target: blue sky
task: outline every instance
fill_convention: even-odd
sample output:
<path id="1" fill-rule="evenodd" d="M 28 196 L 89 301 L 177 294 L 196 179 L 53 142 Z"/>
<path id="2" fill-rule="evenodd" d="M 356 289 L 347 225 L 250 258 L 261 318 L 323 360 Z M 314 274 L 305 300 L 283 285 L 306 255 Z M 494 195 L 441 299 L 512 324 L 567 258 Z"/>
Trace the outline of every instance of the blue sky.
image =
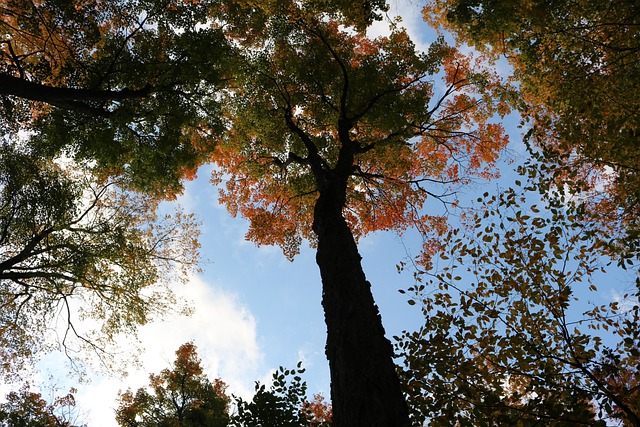
<path id="1" fill-rule="evenodd" d="M 329 396 L 329 376 L 324 351 L 326 329 L 321 306 L 321 283 L 313 249 L 304 247 L 293 263 L 286 260 L 279 248 L 259 247 L 243 239 L 248 227 L 246 220 L 230 217 L 225 208 L 217 203 L 217 190 L 209 182 L 211 167 L 203 167 L 195 180 L 188 183 L 184 194 L 178 201 L 186 211 L 194 212 L 202 223 L 201 232 L 202 254 L 205 260 L 202 274 L 192 277 L 188 285 L 178 285 L 177 292 L 184 298 L 192 301 L 195 311 L 192 317 L 174 316 L 141 328 L 139 339 L 146 351 L 140 356 L 143 364 L 139 369 L 132 368 L 127 379 L 90 374 L 90 382 L 78 385 L 78 406 L 90 427 L 110 427 L 116 425 L 113 415 L 117 391 L 128 387 L 137 388 L 147 384 L 148 374 L 166 368 L 174 358 L 174 352 L 183 342 L 192 341 L 197 345 L 208 375 L 212 378 L 221 377 L 229 386 L 230 392 L 250 397 L 254 381 L 267 381 L 278 366 L 293 367 L 299 361 L 303 362 L 310 393 L 320 392 Z M 416 255 L 420 249 L 419 240 L 410 230 L 402 238 L 393 233 L 378 233 L 365 237 L 359 244 L 364 270 L 372 286 L 374 297 L 380 309 L 388 338 L 419 327 L 423 320 L 418 309 L 407 304 L 407 297 L 397 292 L 414 284 L 411 272 L 398 273 L 396 265 L 410 254 Z M 402 14 L 404 23 L 418 47 L 426 48 L 432 33 L 421 20 L 419 3 L 411 1 L 392 2 L 390 14 Z M 40 380 L 54 374 L 54 382 L 61 388 L 78 384 L 65 378 L 64 370 L 51 368 L 60 364 L 59 354 L 45 358 Z M 512 176 L 508 166 L 502 180 L 467 189 L 466 197 L 473 198 L 486 189 L 495 190 L 500 183 L 508 186 Z M 516 120 L 512 118 L 506 124 L 512 135 L 511 154 L 516 157 L 523 151 Z M 384 25 L 380 24 L 370 31 L 372 35 L 384 32 Z"/>

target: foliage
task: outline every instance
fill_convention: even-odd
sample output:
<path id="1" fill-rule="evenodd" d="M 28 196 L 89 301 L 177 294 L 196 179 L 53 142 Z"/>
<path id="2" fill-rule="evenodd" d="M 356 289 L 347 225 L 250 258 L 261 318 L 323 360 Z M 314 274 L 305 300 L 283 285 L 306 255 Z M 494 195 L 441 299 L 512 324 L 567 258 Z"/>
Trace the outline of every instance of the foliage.
<path id="1" fill-rule="evenodd" d="M 303 403 L 302 410 L 305 414 L 305 418 L 309 421 L 308 427 L 330 427 L 332 424 L 332 418 L 333 418 L 331 405 L 327 403 L 321 394 L 315 394 L 312 400 Z"/>
<path id="2" fill-rule="evenodd" d="M 505 425 L 605 425 L 597 419 L 614 418 L 639 426 L 637 381 L 640 377 L 639 324 L 640 318 L 639 293 L 634 291 L 601 305 L 603 286 L 615 280 L 606 269 L 606 254 L 616 254 L 611 237 L 598 221 L 593 221 L 583 203 L 557 192 L 547 199 L 542 209 L 531 203 L 533 184 L 524 188 L 510 188 L 493 197 L 486 193 L 477 200 L 482 207 L 467 219 L 467 228 L 451 231 L 445 238 L 445 249 L 433 271 L 417 271 L 417 285 L 409 289 L 410 304 L 419 306 L 427 322 L 417 331 L 404 333 L 397 346 L 404 357 L 403 379 L 416 422 L 432 425 L 465 425 L 482 426 Z"/>
<path id="3" fill-rule="evenodd" d="M 24 386 L 20 391 L 7 394 L 5 403 L 0 404 L 0 426 L 5 427 L 76 427 L 76 422 L 71 419 L 76 418 L 75 409 L 74 388 L 65 396 L 55 398 L 54 402 L 50 404 L 45 401 L 40 394 L 31 392 L 28 386 Z"/>
<path id="4" fill-rule="evenodd" d="M 455 383 L 464 391 L 459 411 L 425 392 L 417 400 L 442 415 L 448 410 L 463 419 L 491 420 L 499 406 L 501 413 L 527 415 L 533 421 L 542 414 L 562 423 L 584 401 L 582 422 L 591 419 L 589 404 L 601 415 L 615 418 L 631 425 L 638 425 L 638 291 L 634 289 L 609 305 L 597 305 L 596 275 L 601 257 L 637 272 L 633 261 L 638 255 L 638 129 L 639 27 L 637 2 L 625 1 L 609 4 L 590 0 L 562 1 L 429 0 L 423 12 L 426 22 L 453 32 L 458 42 L 472 44 L 491 60 L 506 59 L 513 69 L 512 85 L 505 89 L 511 106 L 519 110 L 528 129 L 525 139 L 532 155 L 524 172 L 549 205 L 541 212 L 525 205 L 513 189 L 496 198 L 483 198 L 486 212 L 473 220 L 468 235 L 447 237 L 449 268 L 433 275 L 429 287 L 421 284 L 413 288 L 420 297 L 412 301 L 422 306 L 429 323 L 420 331 L 402 337 L 405 351 L 422 353 L 432 346 L 423 367 L 410 355 L 407 367 L 423 373 L 439 362 L 438 374 L 426 374 L 425 390 L 453 392 Z M 461 279 L 453 270 L 464 262 L 472 278 Z M 462 286 L 473 279 L 473 287 Z M 473 380 L 463 381 L 461 374 Z"/>
<path id="5" fill-rule="evenodd" d="M 401 231 L 413 224 L 425 229 L 441 227 L 441 218 L 419 215 L 419 210 L 429 196 L 437 196 L 426 185 L 461 184 L 475 174 L 491 176 L 489 168 L 507 142 L 500 125 L 486 122 L 495 111 L 493 103 L 473 96 L 473 84 L 479 76 L 471 65 L 440 41 L 433 43 L 429 54 L 418 53 L 405 31 L 397 29 L 389 36 L 373 40 L 343 29 L 335 22 L 309 18 L 296 20 L 276 15 L 269 20 L 260 40 L 251 39 L 255 44 L 243 53 L 245 61 L 234 92 L 225 101 L 225 112 L 231 126 L 211 158 L 221 167 L 213 178 L 214 183 L 227 182 L 220 196 L 232 215 L 241 214 L 252 222 L 247 237 L 259 244 L 277 244 L 290 259 L 297 253 L 302 239 L 316 240 L 311 233 L 315 200 L 332 179 L 344 173 L 346 181 L 344 213 L 354 234 L 358 236 L 377 230 L 393 229 Z M 429 78 L 440 68 L 446 73 L 445 87 L 437 86 Z M 484 88 L 495 87 L 495 81 L 483 77 Z M 476 130 L 469 129 L 472 123 L 479 123 Z"/>
<path id="6" fill-rule="evenodd" d="M 320 16 L 353 28 L 359 32 L 363 32 L 373 22 L 382 19 L 382 13 L 387 12 L 389 7 L 384 0 L 367 0 L 356 2 L 345 0 L 230 0 L 220 5 L 219 16 L 225 23 L 225 31 L 234 38 L 241 38 L 244 44 L 251 44 L 258 40 L 265 40 L 266 34 L 263 30 L 264 23 L 276 16 L 285 17 L 289 21 L 312 19 Z"/>
<path id="7" fill-rule="evenodd" d="M 196 352 L 196 346 L 192 343 L 185 343 L 176 352 L 176 359 L 171 369 L 165 369 L 158 375 L 150 374 L 150 385 L 151 393 L 144 388 L 140 388 L 135 394 L 130 390 L 120 394 L 119 405 L 116 411 L 116 419 L 121 427 L 193 427 L 197 426 L 218 427 L 228 426 L 229 417 L 228 413 L 229 397 L 225 394 L 226 386 L 219 378 L 212 383 L 203 372 L 201 361 Z"/>
<path id="8" fill-rule="evenodd" d="M 185 343 L 176 352 L 176 359 L 171 369 L 165 369 L 158 375 L 150 374 L 150 390 L 141 387 L 135 394 L 130 390 L 120 394 L 119 405 L 116 411 L 116 420 L 122 427 L 189 427 L 193 426 L 268 427 L 327 427 L 331 425 L 331 409 L 320 395 L 316 395 L 311 402 L 306 401 L 306 384 L 300 376 L 304 371 L 299 362 L 296 369 L 279 368 L 273 375 L 272 385 L 268 388 L 256 381 L 255 394 L 250 402 L 236 396 L 233 397 L 234 414 L 229 414 L 231 400 L 226 394 L 226 385 L 218 378 L 212 383 L 203 372 L 196 346 L 192 343 Z"/>
<path id="9" fill-rule="evenodd" d="M 8 145 L 1 145 L 0 152 L 0 348 L 3 374 L 17 373 L 22 363 L 46 350 L 61 346 L 70 357 L 80 348 L 89 348 L 107 357 L 106 345 L 120 332 L 132 333 L 156 314 L 173 309 L 176 300 L 167 286 L 171 280 L 178 280 L 197 267 L 198 249 L 197 232 L 193 218 L 180 212 L 159 217 L 156 212 L 157 200 L 121 191 L 116 184 L 96 181 L 71 164 L 62 165 Z"/>
<path id="10" fill-rule="evenodd" d="M 15 131 L 26 128 L 34 132 L 30 144 L 50 156 L 63 153 L 79 160 L 96 161 L 96 170 L 106 176 L 126 177 L 135 188 L 169 197 L 181 190 L 183 177 L 193 177 L 198 166 L 205 161 L 218 133 L 222 130 L 217 97 L 233 74 L 228 62 L 235 54 L 223 35 L 220 16 L 224 14 L 226 31 L 247 29 L 247 21 L 257 26 L 274 11 L 292 11 L 293 2 L 282 0 L 233 2 L 162 0 L 103 2 L 76 0 L 11 0 L 2 5 L 3 20 L 0 24 L 0 93 L 3 97 L 0 107 L 2 127 Z M 321 1 L 309 0 L 305 6 L 328 13 L 360 28 L 379 18 L 386 7 L 382 0 L 373 0 L 355 3 L 342 0 Z"/>
<path id="11" fill-rule="evenodd" d="M 208 136 L 220 130 L 218 107 L 214 98 L 226 76 L 224 61 L 230 51 L 220 30 L 211 24 L 209 13 L 210 1 L 187 2 L 170 0 L 103 2 L 75 0 L 49 0 L 34 2 L 27 0 L 10 0 L 2 5 L 3 20 L 0 25 L 3 40 L 0 44 L 0 92 L 3 96 L 0 122 L 4 131 L 31 130 L 29 144 L 48 156 L 64 153 L 78 160 L 91 160 L 102 175 L 125 177 L 137 188 L 169 196 L 182 189 L 180 179 L 194 173 L 197 166 L 206 159 L 206 152 L 210 149 Z"/>
<path id="12" fill-rule="evenodd" d="M 298 362 L 297 368 L 291 370 L 281 367 L 273 374 L 272 383 L 268 391 L 264 384 L 256 383 L 254 397 L 250 403 L 239 397 L 235 398 L 237 413 L 232 416 L 230 426 L 237 427 L 282 427 L 323 426 L 319 421 L 315 424 L 311 423 L 313 413 L 306 410 L 310 407 L 305 402 L 307 386 L 300 376 L 305 371 Z"/>
<path id="13" fill-rule="evenodd" d="M 632 240 L 637 238 L 640 194 L 638 136 L 640 132 L 640 95 L 637 82 L 640 78 L 640 10 L 637 2 L 632 0 L 604 4 L 596 0 L 505 1 L 485 0 L 429 0 L 424 11 L 425 18 L 430 24 L 452 30 L 459 41 L 471 44 L 494 58 L 505 57 L 513 68 L 515 88 L 513 105 L 520 111 L 526 124 L 531 127 L 527 140 L 542 148 L 542 158 L 556 169 L 555 179 L 561 187 L 565 185 L 575 191 L 590 190 L 591 210 L 603 215 L 603 223 L 621 221 L 630 232 Z"/>

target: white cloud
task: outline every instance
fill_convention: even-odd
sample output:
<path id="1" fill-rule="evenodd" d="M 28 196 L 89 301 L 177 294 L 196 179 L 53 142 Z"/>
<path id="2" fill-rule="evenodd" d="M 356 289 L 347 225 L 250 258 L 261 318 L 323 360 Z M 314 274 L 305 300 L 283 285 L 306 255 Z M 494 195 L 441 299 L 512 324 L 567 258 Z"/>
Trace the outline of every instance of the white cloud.
<path id="1" fill-rule="evenodd" d="M 429 47 L 429 39 L 432 35 L 429 28 L 422 18 L 422 9 L 423 5 L 421 2 L 396 0 L 391 2 L 389 11 L 387 14 L 389 18 L 394 19 L 399 15 L 402 19 L 400 26 L 405 28 L 411 39 L 415 44 L 417 49 L 421 51 L 427 51 Z M 386 18 L 381 21 L 374 22 L 367 30 L 367 36 L 374 37 L 388 35 L 390 31 L 389 26 L 389 22 Z"/>
<path id="2" fill-rule="evenodd" d="M 617 303 L 618 308 L 620 312 L 627 313 L 631 312 L 635 306 L 637 306 L 640 302 L 639 298 L 633 295 L 633 290 L 630 286 L 629 289 L 617 290 L 619 289 L 612 289 L 610 292 L 610 298 L 609 298 L 612 302 Z"/>
<path id="3" fill-rule="evenodd" d="M 157 373 L 168 367 L 175 358 L 175 352 L 180 345 L 188 341 L 194 341 L 206 372 L 210 379 L 221 378 L 229 385 L 229 392 L 248 398 L 253 394 L 253 381 L 265 371 L 262 366 L 263 358 L 261 350 L 258 344 L 255 319 L 234 295 L 223 291 L 197 277 L 192 277 L 188 285 L 177 287 L 176 294 L 192 302 L 195 310 L 191 316 L 175 316 L 169 320 L 155 322 L 140 328 L 139 338 L 144 350 L 140 358 L 142 367 L 134 371 L 130 370 L 128 376 L 122 379 L 104 376 L 95 378 L 89 383 L 78 386 L 77 402 L 78 408 L 84 416 L 84 420 L 90 427 L 111 427 L 116 426 L 114 415 L 118 390 L 134 389 L 147 385 L 149 373 Z"/>

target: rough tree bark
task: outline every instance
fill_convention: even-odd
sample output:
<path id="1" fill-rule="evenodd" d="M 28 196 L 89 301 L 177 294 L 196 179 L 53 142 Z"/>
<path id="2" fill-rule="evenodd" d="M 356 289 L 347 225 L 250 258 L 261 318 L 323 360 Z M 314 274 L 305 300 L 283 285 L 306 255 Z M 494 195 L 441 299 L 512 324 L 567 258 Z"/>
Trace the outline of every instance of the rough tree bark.
<path id="1" fill-rule="evenodd" d="M 324 187 L 315 205 L 313 229 L 318 238 L 316 261 L 320 269 L 323 287 L 323 305 L 328 332 L 326 352 L 330 367 L 333 427 L 381 426 L 390 427 L 409 427 L 408 412 L 394 365 L 392 347 L 385 334 L 378 308 L 375 304 L 369 283 L 366 279 L 353 235 L 342 213 L 344 202 L 345 186 L 334 182 Z"/>

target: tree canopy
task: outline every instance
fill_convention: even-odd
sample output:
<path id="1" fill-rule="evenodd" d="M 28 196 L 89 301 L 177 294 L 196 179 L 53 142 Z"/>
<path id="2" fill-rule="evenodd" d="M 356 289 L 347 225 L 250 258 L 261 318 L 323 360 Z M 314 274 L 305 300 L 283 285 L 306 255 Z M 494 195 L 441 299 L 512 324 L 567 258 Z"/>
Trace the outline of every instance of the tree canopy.
<path id="1" fill-rule="evenodd" d="M 193 343 L 184 343 L 176 352 L 176 359 L 171 368 L 163 370 L 159 375 L 150 374 L 150 385 L 151 393 L 145 388 L 140 388 L 134 393 L 130 390 L 120 394 L 116 417 L 118 424 L 123 427 L 210 427 L 329 427 L 331 419 L 331 410 L 320 396 L 316 395 L 312 401 L 307 401 L 306 394 L 307 387 L 301 376 L 305 371 L 299 362 L 295 370 L 281 367 L 273 374 L 271 386 L 267 386 L 256 381 L 255 394 L 250 402 L 234 395 L 231 399 L 226 393 L 226 384 L 220 379 L 211 382 L 203 371 L 202 362 Z"/>
<path id="2" fill-rule="evenodd" d="M 4 144 L 0 149 L 0 351 L 4 375 L 15 373 L 22 364 L 44 351 L 61 346 L 70 357 L 78 349 L 89 347 L 107 356 L 106 346 L 121 332 L 134 333 L 137 326 L 145 323 L 159 312 L 166 312 L 176 304 L 168 285 L 197 268 L 198 252 L 197 230 L 192 216 L 179 212 L 158 216 L 156 212 L 157 200 L 119 190 L 116 184 L 97 181 L 72 165 L 64 166 Z M 97 328 L 92 331 L 79 325 L 88 319 L 96 320 Z"/>
<path id="3" fill-rule="evenodd" d="M 130 389 L 120 395 L 118 407 L 116 411 L 116 419 L 119 425 L 125 427 L 194 427 L 198 426 L 217 427 L 224 427 L 228 425 L 229 417 L 229 398 L 225 393 L 226 385 L 218 378 L 212 383 L 203 372 L 200 359 L 193 343 L 184 343 L 176 352 L 176 358 L 171 369 L 165 369 L 158 375 L 150 374 L 150 384 L 151 393 L 144 388 L 140 388 L 134 394 Z"/>
<path id="4" fill-rule="evenodd" d="M 475 62 L 439 37 L 422 53 L 396 22 L 386 37 L 370 38 L 363 31 L 388 8 L 382 1 L 306 0 L 225 1 L 135 0 L 100 2 L 76 0 L 8 0 L 1 7 L 0 76 L 0 351 L 7 374 L 49 347 L 47 332 L 63 331 L 57 344 L 69 352 L 81 345 L 101 351 L 121 332 L 130 333 L 174 302 L 167 285 L 195 268 L 198 244 L 191 215 L 157 216 L 160 199 L 174 197 L 204 161 L 215 164 L 212 179 L 230 213 L 249 220 L 248 239 L 259 245 L 278 245 L 291 260 L 305 241 L 314 246 L 321 277 L 331 383 L 332 423 L 337 426 L 407 426 L 413 423 L 476 425 L 556 423 L 598 424 L 607 416 L 638 426 L 638 306 L 631 295 L 619 302 L 570 311 L 576 291 L 594 292 L 592 280 L 602 259 L 632 266 L 637 253 L 639 183 L 637 175 L 638 97 L 638 6 L 630 1 L 604 7 L 595 0 L 530 2 L 466 0 L 430 0 L 424 14 L 430 24 L 453 30 L 458 42 L 474 44 L 484 56 Z M 122 393 L 117 417 L 120 425 L 324 425 L 328 416 L 322 405 L 303 404 L 304 387 L 297 369 L 277 372 L 272 389 L 258 385 L 253 402 L 237 400 L 238 414 L 230 416 L 223 383 L 206 379 L 193 343 L 180 347 L 174 366 L 150 377 L 150 389 Z M 362 264 L 356 241 L 366 234 L 389 229 L 401 233 L 415 227 L 424 240 L 410 303 L 421 307 L 427 321 L 421 330 L 404 334 L 398 347 L 405 357 L 401 378 Z M 460 230 L 447 231 L 447 218 L 426 209 L 430 201 L 455 206 L 454 190 L 477 179 L 496 178 L 495 164 L 508 141 L 500 121 L 511 107 L 521 112 L 531 156 L 525 175 L 546 205 L 542 214 L 512 190 L 478 199 L 482 210 Z M 515 71 L 508 85 L 485 65 L 504 55 Z M 594 331 L 610 329 L 621 337 L 606 344 Z M 98 330 L 88 332 L 77 326 L 84 319 L 98 320 Z M 565 197 L 565 193 L 584 197 L 579 202 Z"/>
<path id="5" fill-rule="evenodd" d="M 556 170 L 555 182 L 575 192 L 590 190 L 592 210 L 603 216 L 603 223 L 620 222 L 636 239 L 638 224 L 638 137 L 640 124 L 638 87 L 636 83 L 640 77 L 640 17 L 637 1 L 625 1 L 606 4 L 592 0 L 567 1 L 563 0 L 529 2 L 481 0 L 429 0 L 424 10 L 425 20 L 434 26 L 451 30 L 460 43 L 469 43 L 495 59 L 505 57 L 513 69 L 513 106 L 520 111 L 529 130 L 528 141 L 542 150 L 545 161 L 552 163 Z"/>
<path id="6" fill-rule="evenodd" d="M 208 24 L 211 2 L 151 1 L 97 2 L 48 0 L 40 2 L 12 0 L 2 5 L 3 20 L 0 24 L 3 40 L 0 44 L 0 93 L 2 97 L 2 128 L 5 133 L 9 130 L 29 130 L 30 145 L 50 157 L 63 154 L 80 161 L 91 161 L 102 175 L 125 177 L 137 188 L 165 195 L 173 194 L 181 189 L 181 180 L 206 159 L 206 138 L 196 138 L 220 130 L 220 118 L 214 97 L 225 78 L 224 61 L 229 49 L 220 30 Z"/>
<path id="7" fill-rule="evenodd" d="M 414 298 L 409 303 L 420 306 L 428 322 L 418 331 L 405 333 L 399 344 L 407 356 L 404 378 L 416 414 L 431 414 L 430 423 L 446 425 L 452 418 L 463 424 L 492 425 L 497 418 L 506 423 L 597 424 L 611 418 L 626 425 L 640 425 L 637 403 L 638 330 L 637 227 L 637 180 L 636 155 L 638 54 L 637 5 L 631 1 L 612 5 L 589 1 L 511 2 L 442 0 L 426 2 L 424 19 L 434 26 L 451 30 L 458 43 L 470 43 L 490 60 L 506 59 L 512 67 L 511 86 L 505 89 L 511 106 L 522 114 L 530 157 L 520 171 L 528 185 L 478 199 L 480 211 L 460 230 L 447 236 L 439 269 L 416 272 L 422 282 L 411 289 Z M 634 277 L 619 297 L 600 305 L 603 289 L 624 287 L 612 270 L 615 265 L 629 269 Z M 542 207 L 532 206 L 530 199 L 542 199 Z"/>
<path id="8" fill-rule="evenodd" d="M 251 27 L 258 28 L 270 13 L 295 10 L 296 6 L 289 0 L 221 2 L 206 0 L 185 2 L 174 0 L 130 0 L 111 2 L 11 0 L 2 5 L 3 20 L 0 24 L 0 89 L 3 132 L 30 129 L 30 144 L 50 156 L 65 154 L 77 160 L 92 161 L 97 172 L 106 176 L 125 178 L 135 188 L 165 196 L 172 196 L 182 189 L 182 179 L 194 176 L 197 167 L 206 161 L 216 135 L 222 131 L 223 123 L 217 99 L 233 75 L 230 59 L 234 56 L 233 49 L 223 34 L 221 16 L 225 17 L 224 26 L 242 31 Z M 311 0 L 300 9 L 340 17 L 345 22 L 363 29 L 386 10 L 385 2 L 377 0 L 354 3 L 341 0 L 323 1 Z"/>
<path id="9" fill-rule="evenodd" d="M 373 40 L 341 30 L 337 22 L 303 21 L 287 22 L 287 16 L 273 17 L 264 31 L 269 37 L 258 52 L 248 50 L 237 88 L 226 104 L 231 126 L 211 158 L 222 167 L 214 176 L 214 183 L 224 182 L 226 189 L 220 192 L 232 215 L 241 214 L 252 222 L 247 237 L 259 244 L 278 244 L 288 257 L 294 257 L 302 239 L 317 240 L 312 235 L 313 207 L 318 196 L 329 184 L 333 175 L 342 174 L 345 188 L 344 214 L 355 237 L 378 230 L 401 229 L 416 225 L 427 229 L 435 226 L 440 219 L 418 213 L 427 198 L 438 196 L 448 185 L 466 182 L 473 175 L 490 176 L 490 166 L 506 143 L 501 125 L 486 121 L 496 110 L 496 105 L 471 96 L 474 79 L 483 78 L 441 41 L 433 43 L 429 53 L 418 53 L 405 31 L 396 30 L 390 36 Z M 442 66 L 447 73 L 445 86 L 436 86 L 432 78 Z M 469 130 L 467 126 L 478 120 L 478 128 Z M 487 79 L 486 87 L 496 83 Z"/>
<path id="10" fill-rule="evenodd" d="M 76 402 L 74 396 L 75 390 L 73 389 L 67 394 L 60 397 L 56 397 L 52 403 L 46 402 L 40 393 L 32 392 L 28 386 L 23 386 L 21 390 L 9 393 L 6 397 L 6 402 L 0 404 L 0 426 L 5 427 L 86 427 L 86 425 L 82 425 L 77 424 Z"/>

